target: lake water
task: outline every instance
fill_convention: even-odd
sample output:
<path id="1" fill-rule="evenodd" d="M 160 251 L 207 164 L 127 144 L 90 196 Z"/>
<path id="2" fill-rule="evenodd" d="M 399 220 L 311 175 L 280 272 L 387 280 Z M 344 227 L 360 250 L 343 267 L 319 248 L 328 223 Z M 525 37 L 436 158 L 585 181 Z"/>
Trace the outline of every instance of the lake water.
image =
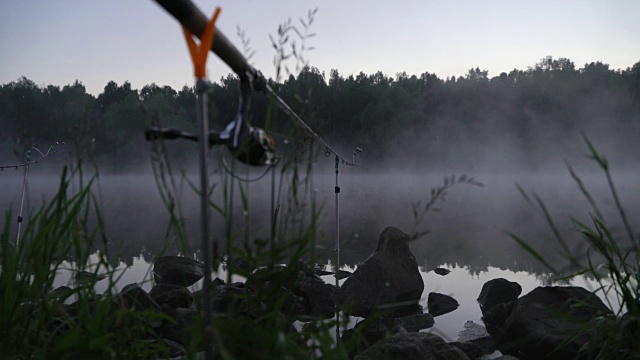
<path id="1" fill-rule="evenodd" d="M 525 201 L 514 185 L 517 181 L 527 190 L 535 191 L 545 202 L 552 216 L 576 253 L 582 253 L 587 249 L 572 230 L 569 214 L 588 223 L 590 210 L 589 205 L 567 172 L 525 173 L 493 172 L 473 175 L 484 187 L 460 184 L 449 189 L 446 201 L 436 204 L 440 211 L 428 214 L 417 230 L 429 230 L 429 234 L 410 244 L 417 259 L 425 284 L 425 291 L 420 303 L 426 308 L 428 292 L 437 292 L 453 296 L 461 305 L 457 310 L 436 318 L 434 331 L 453 341 L 467 320 L 480 323 L 480 310 L 476 301 L 482 285 L 488 280 L 501 277 L 520 283 L 524 294 L 537 286 L 550 284 L 551 277 L 547 271 L 507 235 L 507 231 L 517 234 L 526 240 L 550 262 L 558 266 L 564 264 L 557 243 L 541 215 Z M 414 227 L 412 203 L 429 201 L 430 189 L 443 184 L 443 174 L 414 174 L 392 171 L 385 173 L 368 172 L 354 168 L 342 169 L 339 181 L 341 264 L 351 270 L 375 250 L 379 235 L 386 226 L 395 226 L 409 233 Z M 149 278 L 151 260 L 167 243 L 166 239 L 169 217 L 150 172 L 146 174 L 124 175 L 101 175 L 95 189 L 101 202 L 107 233 L 113 241 L 110 256 L 116 257 L 125 274 L 121 280 L 122 286 Z M 243 238 L 244 221 L 250 221 L 248 238 L 268 238 L 271 179 L 267 177 L 245 189 L 250 200 L 249 211 L 245 213 L 240 206 L 241 196 L 236 187 L 234 216 L 239 237 Z M 317 165 L 311 188 L 323 210 L 319 221 L 318 244 L 325 249 L 333 249 L 335 229 L 335 176 L 331 165 L 324 169 Z M 583 179 L 616 234 L 624 235 L 624 230 L 615 214 L 616 207 L 607 190 L 604 174 L 588 173 Z M 640 219 L 640 193 L 636 173 L 614 173 L 614 178 L 631 224 L 638 224 Z M 34 166 L 28 179 L 27 209 L 37 208 L 52 197 L 59 184 L 58 176 L 40 174 Z M 193 250 L 199 246 L 199 198 L 184 184 L 181 196 L 182 211 Z M 0 207 L 13 209 L 12 223 L 19 208 L 22 183 L 21 172 L 5 172 L 0 175 Z M 213 236 L 218 239 L 224 238 L 224 223 L 215 212 L 212 216 Z M 451 270 L 450 274 L 441 277 L 430 270 L 441 266 Z M 330 250 L 316 260 L 320 263 L 330 263 L 332 254 Z M 56 283 L 62 285 L 71 281 L 69 274 L 60 274 Z M 220 202 L 221 186 L 214 190 L 214 201 Z M 166 254 L 174 254 L 178 250 L 170 241 Z M 142 287 L 149 291 L 152 283 L 146 282 Z M 219 176 L 212 176 L 212 182 L 219 182 Z M 17 225 L 13 222 L 10 227 L 14 233 Z M 189 177 L 197 183 L 196 173 Z M 280 203 L 286 208 L 284 198 Z M 581 286 L 585 281 L 576 280 Z M 332 284 L 334 278 L 326 278 Z"/>

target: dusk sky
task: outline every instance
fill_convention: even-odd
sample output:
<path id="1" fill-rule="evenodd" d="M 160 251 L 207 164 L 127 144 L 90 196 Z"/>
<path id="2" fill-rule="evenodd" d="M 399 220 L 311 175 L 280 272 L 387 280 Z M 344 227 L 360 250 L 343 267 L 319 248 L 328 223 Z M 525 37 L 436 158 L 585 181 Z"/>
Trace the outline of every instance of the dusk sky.
<path id="1" fill-rule="evenodd" d="M 402 71 L 417 75 L 427 71 L 442 77 L 464 75 L 472 66 L 488 70 L 490 76 L 531 66 L 545 56 L 568 57 L 580 68 L 587 62 L 598 60 L 610 64 L 612 69 L 627 68 L 640 60 L 640 0 L 531 1 L 498 0 L 490 1 L 463 0 L 453 1 L 286 1 L 282 0 L 262 1 L 219 1 L 197 0 L 197 4 L 209 17 L 217 5 L 223 9 L 216 26 L 240 48 L 236 24 L 245 31 L 256 53 L 250 62 L 269 77 L 274 77 L 273 52 L 268 34 L 275 35 L 278 24 L 290 17 L 297 26 L 299 17 L 306 18 L 308 9 L 319 8 L 311 30 L 318 35 L 308 40 L 308 45 L 316 48 L 306 54 L 310 64 L 326 72 L 336 68 L 343 75 L 381 71 L 390 76 Z M 184 39 L 177 22 L 152 0 L 32 0 L 0 1 L 0 85 L 25 76 L 40 85 L 64 85 L 80 80 L 91 94 L 99 94 L 110 79 L 120 83 L 128 80 L 138 89 L 147 84 L 169 85 L 177 89 L 193 83 L 192 67 Z M 215 81 L 229 73 L 229 68 L 211 55 L 208 62 L 208 77 Z"/>

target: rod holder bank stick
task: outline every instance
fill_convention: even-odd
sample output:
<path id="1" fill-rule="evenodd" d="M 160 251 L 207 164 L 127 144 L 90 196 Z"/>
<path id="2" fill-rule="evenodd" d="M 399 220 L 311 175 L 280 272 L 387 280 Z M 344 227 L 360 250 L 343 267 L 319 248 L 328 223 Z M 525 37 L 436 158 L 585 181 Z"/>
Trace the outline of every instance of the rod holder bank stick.
<path id="1" fill-rule="evenodd" d="M 339 195 L 340 191 L 338 179 L 339 173 L 339 164 L 340 160 L 337 155 L 335 158 L 335 173 L 336 177 L 335 190 L 335 249 L 336 253 L 335 276 L 335 284 L 338 289 L 339 287 L 339 281 L 340 259 L 340 248 L 339 225 Z M 336 307 L 336 342 L 339 341 L 340 335 L 339 313 L 339 309 Z"/>
<path id="2" fill-rule="evenodd" d="M 205 275 L 203 283 L 205 311 L 205 327 L 204 332 L 205 358 L 209 360 L 213 359 L 212 340 L 213 342 L 212 313 L 210 298 L 211 260 L 209 214 L 207 156 L 209 143 L 208 118 L 207 106 L 208 100 L 207 92 L 210 86 L 205 77 L 206 68 L 205 68 L 208 52 L 212 45 L 215 33 L 215 24 L 221 8 L 217 7 L 212 18 L 208 23 L 201 38 L 200 46 L 196 45 L 193 36 L 187 28 L 183 27 L 185 37 L 194 66 L 194 74 L 196 78 L 197 110 L 197 119 L 199 130 L 198 134 L 199 150 L 201 214 L 201 249 Z M 217 243 L 214 241 L 213 256 L 217 261 Z"/>

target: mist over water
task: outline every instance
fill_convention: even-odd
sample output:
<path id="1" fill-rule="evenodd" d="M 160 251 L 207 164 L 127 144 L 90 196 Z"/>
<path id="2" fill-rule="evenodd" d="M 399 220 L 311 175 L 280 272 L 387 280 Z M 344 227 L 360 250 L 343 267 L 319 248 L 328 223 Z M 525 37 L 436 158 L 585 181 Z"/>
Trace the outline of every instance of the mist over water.
<path id="1" fill-rule="evenodd" d="M 471 274 L 481 272 L 488 267 L 542 273 L 547 271 L 506 234 L 507 230 L 525 239 L 548 260 L 558 265 L 565 264 L 559 253 L 559 247 L 542 215 L 527 203 L 515 186 L 516 181 L 526 190 L 537 193 L 545 203 L 558 227 L 580 254 L 587 250 L 571 228 L 570 215 L 588 224 L 592 209 L 567 172 L 525 173 L 485 173 L 467 174 L 485 185 L 481 187 L 465 184 L 457 184 L 450 188 L 444 201 L 436 204 L 437 211 L 430 211 L 419 225 L 413 217 L 412 204 L 420 200 L 423 205 L 429 200 L 431 188 L 443 185 L 443 174 L 392 171 L 382 172 L 341 166 L 339 178 L 341 260 L 343 264 L 354 265 L 362 261 L 375 250 L 379 235 L 386 226 L 395 226 L 406 232 L 429 230 L 428 234 L 411 243 L 411 248 L 422 268 L 426 270 L 445 265 L 466 268 Z M 116 255 L 126 263 L 131 263 L 134 256 L 142 254 L 150 260 L 168 244 L 167 253 L 175 253 L 179 248 L 170 240 L 165 240 L 169 225 L 168 211 L 161 199 L 152 174 L 100 175 L 93 189 L 99 200 L 110 242 L 111 257 Z M 318 203 L 322 208 L 318 231 L 318 262 L 324 262 L 333 257 L 335 229 L 335 178 L 333 162 L 320 159 L 314 170 L 312 185 Z M 269 237 L 271 180 L 269 176 L 248 186 L 249 212 L 243 213 L 237 185 L 235 189 L 234 224 L 239 246 L 245 236 L 245 220 L 250 222 L 248 240 Z M 625 234 L 602 173 L 592 172 L 582 174 L 582 180 L 589 189 L 615 234 Z M 51 199 L 59 186 L 58 175 L 43 175 L 32 169 L 28 182 L 28 194 L 25 205 L 25 225 L 29 220 L 29 213 Z M 616 172 L 614 179 L 631 225 L 639 222 L 640 212 L 637 174 L 630 172 Z M 181 210 L 186 223 L 190 247 L 195 252 L 199 247 L 199 197 L 183 182 L 180 198 Z M 15 234 L 16 226 L 15 219 L 19 209 L 23 176 L 18 172 L 2 174 L 0 204 L 13 210 L 11 229 Z M 212 234 L 221 244 L 225 243 L 225 226 L 220 214 L 212 212 Z M 221 202 L 221 188 L 218 183 L 213 194 L 213 202 Z M 191 172 L 188 177 L 197 184 L 197 174 Z M 219 182 L 219 177 L 213 176 L 211 182 Z M 79 186 L 76 178 L 71 190 Z"/>

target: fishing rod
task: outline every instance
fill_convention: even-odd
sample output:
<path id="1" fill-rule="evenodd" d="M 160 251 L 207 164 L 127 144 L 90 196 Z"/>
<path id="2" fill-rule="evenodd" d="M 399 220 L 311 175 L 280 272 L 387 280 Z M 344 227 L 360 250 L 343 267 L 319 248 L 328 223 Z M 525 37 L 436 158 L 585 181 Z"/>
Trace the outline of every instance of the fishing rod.
<path id="1" fill-rule="evenodd" d="M 309 125 L 293 111 L 290 107 L 276 92 L 267 82 L 263 74 L 248 63 L 246 59 L 239 51 L 218 28 L 215 28 L 215 40 L 210 49 L 239 76 L 242 81 L 245 77 L 254 90 L 273 96 L 278 107 L 290 117 L 312 137 L 316 139 L 325 149 L 325 155 L 328 157 L 332 154 L 338 157 L 344 165 L 365 168 L 364 166 L 357 164 L 342 156 L 313 131 Z M 201 12 L 199 8 L 189 0 L 153 0 L 164 9 L 192 34 L 201 39 L 205 31 L 209 19 Z"/>

